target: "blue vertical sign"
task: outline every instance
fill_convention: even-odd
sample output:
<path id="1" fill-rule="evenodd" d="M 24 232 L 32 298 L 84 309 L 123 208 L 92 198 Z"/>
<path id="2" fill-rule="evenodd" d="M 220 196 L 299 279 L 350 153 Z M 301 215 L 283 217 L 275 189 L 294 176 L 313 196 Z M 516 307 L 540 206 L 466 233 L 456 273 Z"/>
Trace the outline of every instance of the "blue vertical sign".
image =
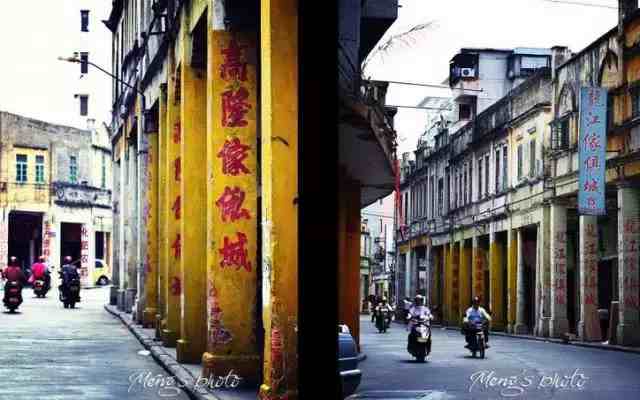
<path id="1" fill-rule="evenodd" d="M 606 183 L 605 176 L 606 151 L 607 103 L 607 94 L 606 89 L 598 87 L 581 87 L 580 91 L 579 136 L 579 186 L 578 201 L 579 213 L 583 215 L 606 215 L 605 198 L 605 187 Z"/>

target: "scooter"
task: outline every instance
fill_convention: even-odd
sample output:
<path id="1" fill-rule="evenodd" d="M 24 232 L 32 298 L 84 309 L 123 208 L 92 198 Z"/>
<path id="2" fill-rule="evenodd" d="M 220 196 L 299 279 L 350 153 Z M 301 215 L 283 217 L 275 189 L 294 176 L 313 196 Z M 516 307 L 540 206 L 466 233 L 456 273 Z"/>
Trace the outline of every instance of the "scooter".
<path id="1" fill-rule="evenodd" d="M 59 295 L 60 301 L 64 304 L 64 308 L 75 308 L 75 304 L 81 300 L 79 295 L 80 291 L 80 282 L 78 278 L 73 278 L 66 284 L 60 285 L 59 290 Z"/>
<path id="2" fill-rule="evenodd" d="M 484 324 L 481 322 L 469 322 L 467 325 L 467 329 L 470 331 L 468 336 L 469 340 L 468 349 L 472 352 L 472 357 L 476 357 L 477 353 L 479 353 L 480 358 L 484 359 L 486 348 L 486 339 L 484 333 Z"/>
<path id="3" fill-rule="evenodd" d="M 46 276 L 42 279 L 35 280 L 33 284 L 33 290 L 35 295 L 39 298 L 43 298 L 47 295 L 46 294 L 50 289 L 50 279 L 49 272 L 46 272 Z"/>
<path id="4" fill-rule="evenodd" d="M 429 319 L 425 316 L 418 317 L 413 317 L 409 320 L 414 324 L 411 331 L 408 347 L 408 352 L 420 362 L 424 362 L 426 357 L 430 354 L 431 346 L 431 329 Z"/>
<path id="5" fill-rule="evenodd" d="M 386 333 L 386 332 L 389 327 L 391 318 L 389 310 L 380 310 L 376 312 L 376 326 L 379 331 L 379 333 Z"/>
<path id="6" fill-rule="evenodd" d="M 16 281 L 10 281 L 6 283 L 4 290 L 5 292 L 4 300 L 3 298 L 4 306 L 8 308 L 10 313 L 14 313 L 23 301 L 21 293 L 22 289 L 21 285 Z"/>

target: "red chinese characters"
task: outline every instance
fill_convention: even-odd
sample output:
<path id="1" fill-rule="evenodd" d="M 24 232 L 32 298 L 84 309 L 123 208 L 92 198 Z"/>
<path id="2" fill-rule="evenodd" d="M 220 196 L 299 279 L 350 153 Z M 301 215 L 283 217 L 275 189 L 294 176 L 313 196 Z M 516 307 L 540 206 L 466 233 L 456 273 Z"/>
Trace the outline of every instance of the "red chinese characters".
<path id="1" fill-rule="evenodd" d="M 590 133 L 592 134 L 587 134 L 584 139 L 584 143 L 585 149 L 589 150 L 594 151 L 598 150 L 601 146 L 600 139 L 595 133 Z"/>
<path id="2" fill-rule="evenodd" d="M 220 68 L 220 77 L 224 80 L 228 81 L 230 80 L 243 81 L 243 82 L 247 80 L 247 63 L 243 60 L 242 51 L 248 47 L 239 45 L 235 37 L 232 37 L 227 48 L 223 48 L 221 52 L 223 56 L 224 61 Z"/>
<path id="3" fill-rule="evenodd" d="M 585 164 L 586 168 L 591 169 L 595 169 L 600 167 L 600 162 L 598 157 L 596 156 L 590 156 L 585 160 Z"/>
<path id="4" fill-rule="evenodd" d="M 246 235 L 240 232 L 236 232 L 237 241 L 233 242 L 227 237 L 225 235 L 223 247 L 219 251 L 222 258 L 220 265 L 222 268 L 235 266 L 237 271 L 242 268 L 250 272 L 251 270 L 251 263 L 248 259 L 248 252 L 245 246 L 247 243 L 247 239 Z"/>
<path id="5" fill-rule="evenodd" d="M 225 127 L 243 127 L 248 125 L 248 122 L 245 117 L 247 113 L 251 108 L 251 104 L 248 103 L 249 93 L 243 86 L 236 89 L 232 88 L 222 93 L 222 125 Z"/>
<path id="6" fill-rule="evenodd" d="M 171 246 L 174 251 L 174 258 L 179 259 L 181 256 L 181 235 L 178 233 L 176 237 Z"/>
<path id="7" fill-rule="evenodd" d="M 594 179 L 593 178 L 590 180 L 585 181 L 584 186 L 584 191 L 587 192 L 598 192 L 598 182 Z"/>
<path id="8" fill-rule="evenodd" d="M 174 175 L 175 181 L 179 182 L 181 179 L 181 159 L 182 158 L 178 157 L 174 160 Z"/>
<path id="9" fill-rule="evenodd" d="M 173 135 L 173 142 L 176 144 L 180 143 L 181 139 L 181 126 L 179 121 L 174 124 Z"/>
<path id="10" fill-rule="evenodd" d="M 245 198 L 245 193 L 238 186 L 233 189 L 227 186 L 221 197 L 216 202 L 216 204 L 220 209 L 223 222 L 232 221 L 236 221 L 242 218 L 250 219 L 249 211 L 241 207 Z"/>
<path id="11" fill-rule="evenodd" d="M 181 281 L 179 277 L 172 277 L 171 281 L 170 290 L 171 294 L 175 296 L 179 296 L 181 293 Z"/>
<path id="12" fill-rule="evenodd" d="M 236 176 L 242 173 L 246 174 L 250 173 L 249 169 L 243 164 L 244 159 L 246 159 L 248 155 L 247 153 L 250 148 L 249 146 L 242 144 L 238 138 L 234 138 L 225 142 L 222 149 L 218 152 L 217 157 L 222 159 L 222 166 L 223 174 L 228 175 Z"/>
<path id="13" fill-rule="evenodd" d="M 174 213 L 175 219 L 178 220 L 180 219 L 181 201 L 181 197 L 182 196 L 178 195 L 175 200 L 172 206 L 172 210 Z"/>

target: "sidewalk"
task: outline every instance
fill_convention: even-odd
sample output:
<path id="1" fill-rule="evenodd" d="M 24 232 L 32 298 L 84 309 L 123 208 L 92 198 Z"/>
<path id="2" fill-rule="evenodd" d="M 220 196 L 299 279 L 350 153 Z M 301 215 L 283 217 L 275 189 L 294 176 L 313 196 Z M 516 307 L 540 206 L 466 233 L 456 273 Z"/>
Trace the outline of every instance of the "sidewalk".
<path id="1" fill-rule="evenodd" d="M 203 367 L 199 364 L 181 364 L 176 361 L 176 349 L 164 347 L 160 341 L 155 340 L 155 329 L 150 329 L 144 328 L 133 321 L 131 314 L 125 313 L 118 310 L 116 306 L 108 305 L 104 306 L 105 310 L 121 320 L 128 328 L 146 349 L 150 351 L 154 359 L 169 373 L 176 378 L 182 387 L 193 399 L 202 400 L 254 400 L 258 397 L 258 393 L 257 389 L 232 389 L 208 391 L 201 387 L 197 389 L 196 385 L 197 379 L 202 376 Z"/>
<path id="2" fill-rule="evenodd" d="M 583 347 L 601 349 L 605 350 L 626 352 L 640 354 L 640 347 L 633 347 L 617 345 L 611 345 L 600 342 L 585 342 L 577 340 L 570 340 L 566 342 L 562 339 L 535 336 L 531 335 L 519 335 L 496 331 L 491 331 L 490 335 L 510 337 L 524 339 L 546 342 L 560 344 L 565 344 Z M 437 324 L 432 324 L 432 327 L 450 330 L 458 330 L 461 328 L 457 327 L 445 326 Z M 403 324 L 403 322 L 395 321 L 399 324 Z"/>

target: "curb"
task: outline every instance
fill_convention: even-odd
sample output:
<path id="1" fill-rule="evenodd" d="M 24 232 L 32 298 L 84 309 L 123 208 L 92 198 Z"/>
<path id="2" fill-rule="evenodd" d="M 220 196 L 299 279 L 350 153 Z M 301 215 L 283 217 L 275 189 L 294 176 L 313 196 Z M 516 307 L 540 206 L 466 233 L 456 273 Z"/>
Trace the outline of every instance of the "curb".
<path id="1" fill-rule="evenodd" d="M 222 400 L 222 399 L 210 393 L 204 394 L 194 389 L 196 381 L 195 377 L 183 366 L 172 358 L 173 357 L 166 352 L 162 346 L 158 344 L 159 342 L 145 336 L 133 322 L 125 318 L 126 313 L 121 312 L 109 305 L 104 305 L 105 310 L 114 316 L 120 319 L 133 334 L 138 339 L 145 349 L 150 351 L 152 356 L 157 362 L 162 367 L 179 381 L 180 386 L 191 399 L 202 400 Z"/>
<path id="2" fill-rule="evenodd" d="M 529 340 L 566 345 L 570 345 L 588 348 L 631 353 L 640 354 L 640 348 L 632 348 L 624 346 L 614 345 L 605 345 L 597 343 L 592 343 L 577 341 L 570 341 L 566 342 L 561 339 L 553 338 L 511 334 L 503 332 L 497 332 L 491 331 L 490 334 L 494 336 L 498 336 L 515 338 Z M 460 330 L 460 327 L 452 327 L 433 324 L 432 327 L 450 330 Z"/>

